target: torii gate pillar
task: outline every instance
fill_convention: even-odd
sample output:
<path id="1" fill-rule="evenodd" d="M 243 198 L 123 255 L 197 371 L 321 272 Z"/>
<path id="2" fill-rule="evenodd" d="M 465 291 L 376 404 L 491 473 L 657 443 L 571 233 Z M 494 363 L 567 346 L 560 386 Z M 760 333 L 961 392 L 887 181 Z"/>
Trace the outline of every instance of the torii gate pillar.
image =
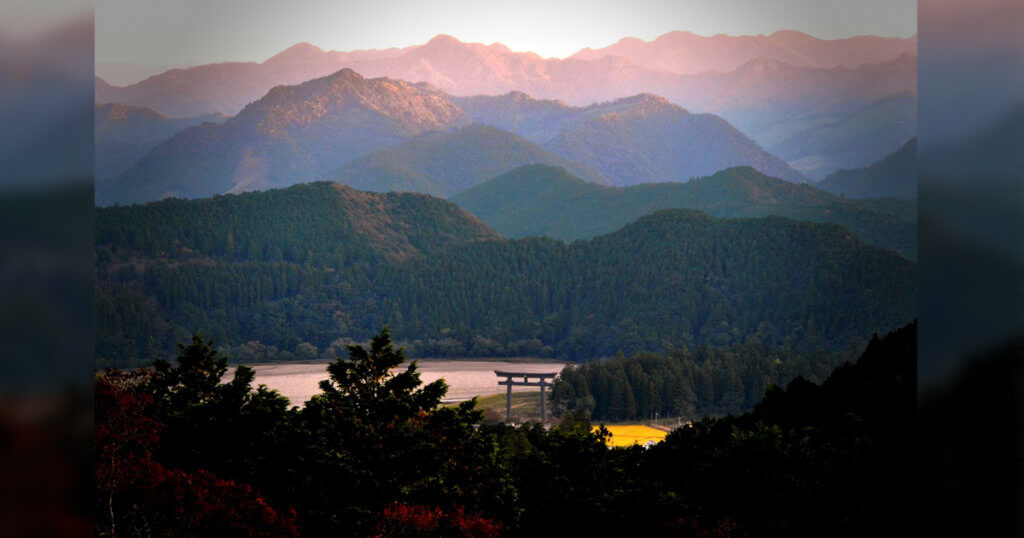
<path id="1" fill-rule="evenodd" d="M 494 372 L 499 378 L 504 377 L 505 381 L 499 381 L 498 384 L 507 386 L 506 422 L 511 422 L 511 404 L 512 386 L 538 386 L 540 389 L 541 403 L 541 421 L 542 425 L 546 423 L 546 406 L 545 387 L 551 384 L 548 380 L 557 376 L 558 372 L 550 373 L 539 373 L 496 371 Z M 522 381 L 517 380 L 522 377 Z M 531 381 L 531 379 L 536 379 L 536 381 Z"/>

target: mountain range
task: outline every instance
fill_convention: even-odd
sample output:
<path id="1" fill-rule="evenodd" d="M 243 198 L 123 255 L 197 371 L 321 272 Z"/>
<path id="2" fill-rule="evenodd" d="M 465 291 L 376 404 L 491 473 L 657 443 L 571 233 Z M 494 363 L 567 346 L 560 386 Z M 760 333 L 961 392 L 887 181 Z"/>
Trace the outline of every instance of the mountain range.
<path id="1" fill-rule="evenodd" d="M 775 60 L 755 59 L 729 73 L 706 73 L 683 76 L 685 83 L 661 90 L 660 94 L 693 110 L 705 110 L 720 115 L 771 152 L 780 156 L 803 173 L 819 179 L 836 169 L 867 165 L 898 149 L 902 142 L 916 134 L 917 56 L 908 53 L 887 62 L 863 65 L 853 69 L 837 68 L 827 70 L 793 66 Z M 799 162 L 812 157 L 809 163 Z"/>
<path id="2" fill-rule="evenodd" d="M 779 32 L 770 36 L 719 36 L 687 40 L 683 32 L 672 32 L 642 47 L 643 54 L 620 54 L 614 46 L 598 51 L 583 51 L 568 59 L 545 59 L 532 52 L 514 52 L 500 44 L 463 43 L 448 35 L 439 35 L 422 45 L 398 49 L 347 52 L 325 51 L 307 43 L 298 44 L 263 62 L 228 62 L 171 70 L 122 88 L 97 81 L 97 101 L 147 106 L 172 115 L 197 115 L 213 112 L 233 114 L 277 85 L 293 85 L 349 67 L 370 78 L 383 76 L 414 82 L 426 82 L 455 95 L 503 94 L 516 89 L 537 97 L 559 99 L 579 106 L 648 91 L 672 98 L 705 81 L 700 78 L 680 78 L 680 75 L 742 73 L 764 63 L 811 68 L 827 79 L 829 71 L 841 78 L 861 66 L 886 63 L 908 54 L 916 56 L 916 39 L 857 38 L 834 41 L 822 40 L 794 32 Z M 698 57 L 699 68 L 681 68 L 671 59 L 667 68 L 653 65 L 641 58 Z M 678 102 L 682 106 L 708 112 L 695 102 Z M 665 88 L 678 85 L 683 91 L 669 93 Z M 737 58 L 723 62 L 715 57 Z"/>
<path id="3" fill-rule="evenodd" d="M 642 94 L 608 103 L 584 108 L 572 128 L 564 128 L 558 136 L 546 145 L 551 151 L 577 162 L 587 163 L 600 171 L 616 185 L 634 185 L 644 183 L 684 180 L 740 164 L 750 165 L 768 174 L 796 182 L 807 180 L 781 160 L 763 149 L 722 118 L 711 114 L 694 114 L 657 96 Z"/>
<path id="4" fill-rule="evenodd" d="M 173 118 L 149 108 L 117 104 L 96 104 L 94 121 L 96 179 L 101 181 L 116 177 L 126 171 L 152 149 L 175 134 L 187 128 L 207 122 L 220 123 L 228 118 L 222 114 L 211 114 L 188 118 Z"/>
<path id="5" fill-rule="evenodd" d="M 582 107 L 572 107 L 560 101 L 535 99 L 520 91 L 497 96 L 452 97 L 453 101 L 477 122 L 488 124 L 519 134 L 566 158 L 595 167 L 615 185 L 631 185 L 650 182 L 681 181 L 737 165 L 750 165 L 771 175 L 796 182 L 808 181 L 803 175 L 763 149 L 721 118 L 710 114 L 693 114 L 657 95 L 643 94 Z"/>
<path id="6" fill-rule="evenodd" d="M 852 111 L 791 122 L 787 125 L 777 125 L 771 131 L 756 137 L 761 144 L 809 177 L 820 178 L 829 173 L 842 169 L 859 168 L 878 161 L 902 146 L 905 141 L 917 135 L 917 98 L 914 92 L 900 92 L 866 104 Z"/>
<path id="7" fill-rule="evenodd" d="M 564 169 L 541 165 L 521 167 L 458 194 L 450 199 L 506 237 L 546 236 L 567 241 L 590 238 L 615 231 L 630 222 L 658 210 L 672 208 L 700 210 L 718 217 L 758 217 L 774 215 L 815 222 L 830 222 L 843 225 L 868 244 L 893 249 L 909 259 L 917 259 L 917 226 L 909 210 L 895 211 L 887 205 L 843 199 L 808 185 L 800 185 L 767 176 L 749 167 L 731 168 L 683 183 L 657 183 L 620 188 L 597 185 L 572 176 Z"/>
<path id="8" fill-rule="evenodd" d="M 618 185 L 684 180 L 732 166 L 751 165 L 765 173 L 793 181 L 806 181 L 804 177 L 767 152 L 722 119 L 710 114 L 693 114 L 656 96 L 645 94 L 584 107 L 572 107 L 557 101 L 537 101 L 524 94 L 456 99 L 428 85 L 407 83 L 385 78 L 367 79 L 347 68 L 332 75 L 293 86 L 279 86 L 235 116 L 219 124 L 206 123 L 186 129 L 158 145 L 123 174 L 96 193 L 98 204 L 145 202 L 171 196 L 189 198 L 278 187 L 318 179 L 335 179 L 367 190 L 409 190 L 448 196 L 523 164 L 544 163 L 565 167 L 593 182 Z M 460 131 L 476 117 L 501 125 Z M 516 127 L 521 133 L 500 132 L 496 127 Z M 535 137 L 530 142 L 516 134 Z M 510 116 L 520 118 L 508 126 Z M 473 111 L 468 115 L 458 103 Z"/>
<path id="9" fill-rule="evenodd" d="M 281 186 L 322 178 L 325 174 L 353 160 L 425 132 L 440 131 L 470 123 L 463 112 L 437 93 L 404 82 L 386 79 L 365 79 L 348 68 L 332 75 L 293 86 L 278 86 L 222 124 L 207 123 L 184 130 L 152 150 L 105 191 L 97 192 L 97 203 L 132 203 L 155 200 L 170 196 L 191 198 Z"/>
<path id="10" fill-rule="evenodd" d="M 233 115 L 277 85 L 293 85 L 350 67 L 367 78 L 385 77 L 413 82 L 426 82 L 452 95 L 499 95 L 514 91 L 580 106 L 646 93 L 656 94 L 690 111 L 720 115 L 771 152 L 795 163 L 801 172 L 819 178 L 836 169 L 867 165 L 894 150 L 899 145 L 857 155 L 858 143 L 872 136 L 856 130 L 849 144 L 841 137 L 830 137 L 838 148 L 803 154 L 786 139 L 811 126 L 838 125 L 861 109 L 897 94 L 916 101 L 916 38 L 900 39 L 861 37 L 835 41 L 820 40 L 794 32 L 779 32 L 770 36 L 716 36 L 705 39 L 675 31 L 647 44 L 626 40 L 601 51 L 583 51 L 568 59 L 544 59 L 530 52 L 513 52 L 501 44 L 463 43 L 447 35 L 438 36 L 423 45 L 382 51 L 326 52 L 308 44 L 298 44 L 261 63 L 228 62 L 168 71 L 122 88 L 96 80 L 96 102 L 145 106 L 179 118 L 214 113 Z M 917 118 L 916 109 L 903 111 L 889 122 L 882 116 L 882 126 L 890 124 L 900 129 L 900 141 L 910 137 L 903 131 Z M 813 158 L 805 167 L 799 160 Z M 855 121 L 844 128 L 859 128 Z"/>
<path id="11" fill-rule="evenodd" d="M 608 180 L 593 168 L 577 164 L 547 151 L 535 143 L 515 134 L 487 125 L 473 124 L 451 132 L 430 132 L 412 138 L 393 148 L 383 149 L 349 163 L 328 176 L 332 179 L 361 190 L 418 192 L 441 196 L 449 196 L 473 186 L 484 179 L 494 177 L 519 166 L 540 163 L 566 168 L 594 183 L 607 184 Z"/>
<path id="12" fill-rule="evenodd" d="M 574 59 L 593 60 L 608 56 L 620 57 L 646 69 L 684 74 L 692 74 L 711 71 L 723 73 L 731 71 L 752 60 L 763 58 L 780 61 L 795 66 L 827 69 L 837 67 L 854 68 L 861 65 L 883 62 L 905 53 L 917 53 L 917 35 L 910 38 L 886 38 L 875 36 L 862 36 L 833 40 L 821 40 L 798 31 L 782 30 L 769 35 L 745 36 L 730 36 L 726 35 L 702 36 L 687 31 L 672 31 L 648 42 L 635 38 L 627 37 L 610 46 L 598 49 L 586 48 L 569 57 Z"/>

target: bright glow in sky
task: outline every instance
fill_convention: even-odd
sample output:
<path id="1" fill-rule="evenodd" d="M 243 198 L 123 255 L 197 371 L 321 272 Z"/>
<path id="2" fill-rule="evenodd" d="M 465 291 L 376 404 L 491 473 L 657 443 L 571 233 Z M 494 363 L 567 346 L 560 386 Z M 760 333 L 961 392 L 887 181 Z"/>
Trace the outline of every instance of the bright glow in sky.
<path id="1" fill-rule="evenodd" d="M 96 59 L 102 62 L 120 61 L 148 64 L 180 64 L 222 61 L 261 61 L 298 42 L 308 42 L 326 50 L 378 49 L 422 44 L 439 33 L 449 34 L 464 42 L 501 43 L 516 51 L 533 51 L 545 57 L 566 57 L 585 47 L 600 48 L 628 36 L 649 40 L 672 30 L 686 30 L 702 35 L 726 34 L 735 35 L 769 34 L 782 29 L 798 30 L 826 40 L 865 34 L 906 37 L 916 33 L 917 0 L 593 0 L 566 2 L 547 0 L 377 0 L 358 3 L 328 0 L 96 0 Z"/>

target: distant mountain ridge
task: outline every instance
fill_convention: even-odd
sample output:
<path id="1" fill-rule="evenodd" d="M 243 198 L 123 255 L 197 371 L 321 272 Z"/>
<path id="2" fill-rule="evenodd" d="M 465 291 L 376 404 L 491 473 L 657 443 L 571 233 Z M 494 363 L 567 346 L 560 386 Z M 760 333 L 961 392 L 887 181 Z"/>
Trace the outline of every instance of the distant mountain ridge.
<path id="1" fill-rule="evenodd" d="M 632 185 L 651 182 L 678 181 L 709 174 L 731 166 L 750 165 L 770 175 L 796 182 L 808 181 L 803 175 L 763 149 L 720 117 L 708 114 L 693 114 L 659 96 L 642 94 L 582 107 L 572 107 L 560 101 L 535 99 L 520 91 L 498 96 L 453 97 L 452 101 L 462 108 L 476 121 L 512 131 L 542 145 L 550 151 L 572 161 L 590 165 L 616 185 Z"/>
<path id="2" fill-rule="evenodd" d="M 95 148 L 95 168 L 97 180 L 106 180 L 117 176 L 124 172 L 162 141 L 187 128 L 207 122 L 219 123 L 226 120 L 226 116 L 219 114 L 212 114 L 190 118 L 172 118 L 152 109 L 118 104 L 96 104 L 94 120 Z"/>
<path id="3" fill-rule="evenodd" d="M 419 192 L 439 196 L 449 196 L 490 178 L 522 165 L 540 163 L 564 167 L 594 183 L 609 184 L 609 180 L 592 168 L 574 163 L 547 151 L 538 145 L 515 134 L 485 125 L 473 124 L 450 133 L 429 132 L 410 139 L 397 146 L 381 150 L 352 162 L 329 174 L 328 178 L 361 190 L 378 191 L 402 191 Z"/>
<path id="4" fill-rule="evenodd" d="M 550 150 L 571 160 L 590 164 L 619 186 L 668 181 L 684 181 L 692 177 L 707 175 L 731 166 L 748 165 L 769 174 L 796 183 L 808 180 L 777 157 L 767 152 L 722 118 L 709 114 L 693 114 L 659 96 L 642 94 L 599 105 L 593 105 L 582 110 L 583 118 L 575 125 L 565 129 L 546 145 Z"/>
<path id="5" fill-rule="evenodd" d="M 681 76 L 685 81 L 657 92 L 676 103 L 689 103 L 686 108 L 712 112 L 723 117 L 770 152 L 779 156 L 806 175 L 819 178 L 839 168 L 865 166 L 896 150 L 903 140 L 916 134 L 917 112 L 917 55 L 908 53 L 887 62 L 863 65 L 853 69 L 839 68 L 828 70 L 793 66 L 774 60 L 756 59 L 730 73 L 704 73 Z M 816 159 L 806 164 L 799 162 L 809 157 Z"/>
<path id="6" fill-rule="evenodd" d="M 462 111 L 438 94 L 404 82 L 387 79 L 367 79 L 347 68 L 332 75 L 293 86 L 278 86 L 221 125 L 205 124 L 187 129 L 155 148 L 105 191 L 97 193 L 97 202 L 101 204 L 149 201 L 171 196 L 193 198 L 281 186 L 317 179 L 346 163 L 380 149 L 396 145 L 415 135 L 431 131 L 442 131 L 470 123 Z"/>
<path id="7" fill-rule="evenodd" d="M 917 100 L 915 92 L 902 92 L 874 101 L 845 113 L 833 117 L 811 119 L 804 122 L 793 122 L 794 130 L 776 128 L 760 138 L 762 145 L 810 177 L 820 179 L 830 171 L 862 167 L 878 161 L 896 150 L 917 133 Z"/>
<path id="8" fill-rule="evenodd" d="M 367 79 L 347 68 L 334 74 L 295 86 L 279 86 L 220 125 L 206 123 L 188 129 L 159 144 L 122 175 L 96 192 L 98 204 L 146 202 L 166 197 L 194 198 L 278 187 L 322 179 L 335 179 L 367 190 L 409 190 L 447 196 L 524 164 L 543 163 L 562 166 L 596 183 L 626 185 L 651 182 L 684 180 L 732 166 L 747 165 L 791 181 L 806 181 L 804 177 L 767 152 L 722 119 L 708 114 L 692 114 L 660 97 L 644 94 L 576 109 L 558 102 L 537 101 L 524 94 L 509 94 L 505 99 L 471 98 L 457 100 L 429 85 L 408 83 L 385 78 Z M 549 140 L 533 142 L 483 125 L 459 132 L 475 119 L 456 104 L 465 102 L 480 118 L 507 119 L 511 113 L 522 120 L 517 126 L 526 134 L 556 135 Z"/>
<path id="9" fill-rule="evenodd" d="M 587 183 L 556 167 L 533 165 L 521 167 L 458 194 L 450 199 L 507 237 L 547 236 L 567 241 L 590 238 L 617 230 L 628 223 L 657 210 L 675 208 L 705 211 L 717 217 L 760 217 L 774 215 L 815 222 L 830 222 L 846 226 L 866 243 L 895 250 L 909 259 L 916 259 L 917 243 L 917 225 L 913 220 L 886 208 L 839 198 L 809 185 L 795 184 L 767 176 L 749 167 L 735 167 L 683 183 L 663 183 L 614 188 Z"/>
<path id="10" fill-rule="evenodd" d="M 769 35 L 732 36 L 721 34 L 707 37 L 684 31 L 668 32 L 649 42 L 627 36 L 611 46 L 598 49 L 586 48 L 569 57 L 575 59 L 592 60 L 608 56 L 618 56 L 647 69 L 684 74 L 692 74 L 709 71 L 723 73 L 731 71 L 752 60 L 763 58 L 780 61 L 795 66 L 827 69 L 836 67 L 855 68 L 861 65 L 887 61 L 904 53 L 917 51 L 917 35 L 907 38 L 887 38 L 875 36 L 862 36 L 833 40 L 818 39 L 804 33 L 790 30 L 781 30 Z"/>
<path id="11" fill-rule="evenodd" d="M 671 64 L 673 57 L 727 58 L 737 67 L 723 72 L 655 67 L 619 56 L 598 54 L 592 58 L 544 59 L 530 52 L 512 52 L 505 46 L 461 42 L 450 36 L 440 35 L 421 45 L 384 51 L 326 52 L 308 44 L 297 45 L 262 63 L 224 63 L 172 70 L 123 88 L 96 81 L 96 101 L 101 103 L 114 102 L 149 107 L 173 116 L 196 116 L 209 113 L 233 114 L 277 85 L 296 84 L 350 67 L 367 78 L 384 77 L 431 85 L 455 96 L 498 95 L 521 91 L 538 99 L 559 100 L 578 107 L 644 93 L 657 94 L 690 111 L 720 115 L 771 153 L 781 156 L 802 173 L 818 179 L 839 168 L 863 167 L 895 150 L 897 146 L 861 151 L 858 147 L 891 124 L 904 136 L 905 125 L 916 125 L 916 108 L 905 108 L 890 121 L 885 115 L 875 117 L 879 124 L 849 123 L 852 138 L 828 136 L 831 144 L 806 154 L 786 139 L 813 125 L 823 128 L 841 123 L 858 110 L 897 94 L 910 96 L 916 103 L 916 39 L 896 40 L 867 36 L 827 43 L 795 32 L 781 32 L 760 40 L 776 44 L 766 48 L 744 48 L 751 36 L 733 38 L 713 37 L 706 42 L 722 49 L 689 51 L 688 40 L 673 32 L 652 43 L 667 50 L 661 57 Z"/>
<path id="12" fill-rule="evenodd" d="M 877 198 L 888 197 L 914 200 L 917 196 L 917 138 L 915 137 L 908 141 L 897 151 L 871 166 L 852 170 L 841 170 L 830 175 L 815 186 L 824 190 L 852 198 Z"/>
<path id="13" fill-rule="evenodd" d="M 829 70 L 890 61 L 905 53 L 916 53 L 916 38 L 900 39 L 866 36 L 834 41 L 820 40 L 798 32 L 782 31 L 769 36 L 714 36 L 706 39 L 686 32 L 670 32 L 647 44 L 627 37 L 615 45 L 596 51 L 585 49 L 565 60 L 544 59 L 532 52 L 513 52 L 501 44 L 464 43 L 448 35 L 439 35 L 424 44 L 402 48 L 345 52 L 323 50 L 308 43 L 299 43 L 262 62 L 228 62 L 171 70 L 125 87 L 97 84 L 97 102 L 117 102 L 153 108 L 171 115 L 197 115 L 213 112 L 233 114 L 277 85 L 289 85 L 324 76 L 344 68 L 353 68 L 369 78 L 383 76 L 416 82 L 426 82 L 458 95 L 499 94 L 517 90 L 539 97 L 556 97 L 578 105 L 613 99 L 646 91 L 670 96 L 663 88 L 649 86 L 653 82 L 672 83 L 674 75 L 701 73 L 706 71 L 729 72 L 758 57 L 798 66 Z M 178 98 L 161 105 L 173 92 L 190 98 Z M 578 98 L 572 94 L 572 86 L 585 88 Z M 632 54 L 625 50 L 652 49 L 644 54 Z M 679 68 L 680 62 L 691 63 L 700 67 Z M 188 106 L 208 107 L 200 110 L 185 110 Z M 695 104 L 682 102 L 682 107 L 693 108 Z M 658 62 L 646 61 L 650 56 L 659 58 Z M 610 85 L 611 93 L 598 89 Z"/>

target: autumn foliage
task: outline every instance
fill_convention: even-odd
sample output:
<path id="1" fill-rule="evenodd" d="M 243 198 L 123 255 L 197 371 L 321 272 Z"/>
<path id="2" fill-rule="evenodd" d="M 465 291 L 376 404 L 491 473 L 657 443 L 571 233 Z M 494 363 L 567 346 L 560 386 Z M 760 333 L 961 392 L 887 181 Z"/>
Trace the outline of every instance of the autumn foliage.
<path id="1" fill-rule="evenodd" d="M 376 537 L 385 538 L 416 537 L 459 538 L 496 538 L 501 535 L 501 525 L 491 520 L 477 516 L 466 514 L 463 508 L 445 511 L 438 507 L 433 507 L 392 503 L 380 513 L 376 528 Z"/>
<path id="2" fill-rule="evenodd" d="M 299 536 L 294 511 L 277 512 L 251 486 L 220 478 L 204 470 L 189 472 L 166 468 L 154 460 L 153 452 L 159 442 L 162 425 L 152 414 L 153 398 L 144 391 L 151 374 L 144 370 L 132 372 L 109 371 L 95 380 L 96 416 L 95 434 L 97 494 L 96 498 L 97 536 L 194 536 L 201 535 L 262 537 Z"/>

